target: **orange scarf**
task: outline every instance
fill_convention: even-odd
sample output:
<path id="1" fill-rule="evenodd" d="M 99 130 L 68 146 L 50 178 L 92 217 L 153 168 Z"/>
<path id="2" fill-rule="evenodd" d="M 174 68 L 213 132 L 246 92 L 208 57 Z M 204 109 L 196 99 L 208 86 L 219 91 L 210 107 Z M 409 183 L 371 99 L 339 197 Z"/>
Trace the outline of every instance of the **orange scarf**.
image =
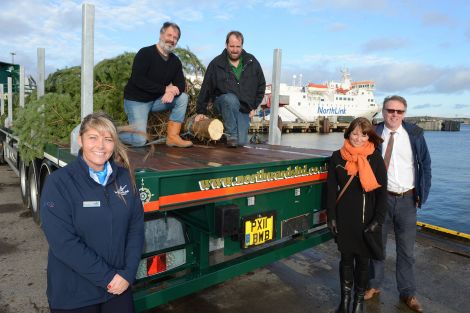
<path id="1" fill-rule="evenodd" d="M 381 186 L 377 181 L 370 165 L 366 157 L 370 155 L 374 152 L 375 148 L 372 142 L 368 141 L 364 146 L 360 147 L 353 147 L 347 138 L 346 140 L 345 138 L 343 146 L 340 151 L 342 157 L 346 162 L 345 168 L 347 171 L 348 175 L 356 175 L 359 171 L 359 179 L 363 189 L 367 192 L 371 191 Z"/>

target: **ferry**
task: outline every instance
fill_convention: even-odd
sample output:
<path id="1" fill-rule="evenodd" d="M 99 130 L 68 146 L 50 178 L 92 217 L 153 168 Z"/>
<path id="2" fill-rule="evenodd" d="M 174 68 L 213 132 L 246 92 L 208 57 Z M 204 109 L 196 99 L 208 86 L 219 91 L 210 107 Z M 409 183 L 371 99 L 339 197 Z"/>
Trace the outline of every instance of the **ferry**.
<path id="1" fill-rule="evenodd" d="M 371 120 L 380 110 L 379 106 L 376 102 L 373 94 L 375 87 L 374 81 L 361 81 L 353 82 L 347 69 L 341 70 L 342 78 L 340 82 L 334 81 L 329 81 L 321 84 L 309 83 L 303 86 L 295 85 L 295 77 L 293 85 L 288 85 L 284 83 L 280 83 L 279 110 L 279 116 L 283 122 L 314 122 L 319 118 L 327 118 L 331 121 L 350 121 L 356 117 L 365 117 Z M 271 101 L 272 86 L 268 85 L 266 89 L 266 94 L 261 104 L 261 108 L 258 116 L 264 116 L 265 119 L 269 119 L 269 115 L 265 116 L 271 105 Z"/>

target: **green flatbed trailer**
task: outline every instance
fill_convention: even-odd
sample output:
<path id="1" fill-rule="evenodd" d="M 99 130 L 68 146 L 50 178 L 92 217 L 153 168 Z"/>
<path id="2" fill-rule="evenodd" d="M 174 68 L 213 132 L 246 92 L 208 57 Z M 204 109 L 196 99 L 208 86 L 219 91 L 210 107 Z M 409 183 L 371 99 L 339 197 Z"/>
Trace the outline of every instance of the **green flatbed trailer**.
<path id="1" fill-rule="evenodd" d="M 233 149 L 220 145 L 196 146 L 186 149 L 174 148 L 158 145 L 153 152 L 149 148 L 130 149 L 129 154 L 131 162 L 135 169 L 136 181 L 144 207 L 145 219 L 146 243 L 137 275 L 137 280 L 133 287 L 136 312 L 142 312 L 261 267 L 331 239 L 326 226 L 326 214 L 323 203 L 329 151 L 300 149 L 280 146 L 256 145 Z M 74 159 L 68 148 L 50 144 L 45 147 L 44 158 L 27 163 L 22 161 L 17 149 L 17 139 L 4 127 L 0 132 L 2 148 L 1 156 L 20 176 L 22 197 L 25 205 L 31 208 L 35 221 L 39 223 L 39 196 L 44 181 L 51 172 Z"/>

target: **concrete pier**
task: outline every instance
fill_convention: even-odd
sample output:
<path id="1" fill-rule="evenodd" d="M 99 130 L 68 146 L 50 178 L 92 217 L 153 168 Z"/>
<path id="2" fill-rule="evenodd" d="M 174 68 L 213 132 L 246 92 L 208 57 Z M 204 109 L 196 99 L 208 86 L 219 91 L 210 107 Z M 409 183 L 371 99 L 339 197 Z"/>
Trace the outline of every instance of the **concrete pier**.
<path id="1" fill-rule="evenodd" d="M 204 290 L 153 309 L 146 313 L 240 313 L 300 313 L 309 312 L 322 313 L 333 312 L 339 302 L 340 292 L 338 268 L 339 256 L 336 245 L 333 240 L 257 270 Z M 19 180 L 15 173 L 6 165 L 1 165 L 0 170 L 0 269 L 0 313 L 22 313 L 29 312 L 44 313 L 49 312 L 46 296 L 46 283 L 47 243 L 41 230 L 32 220 L 30 211 L 24 208 L 21 201 Z M 467 295 L 470 288 L 470 244 L 426 232 L 419 231 L 417 236 L 416 251 L 417 297 L 423 305 L 426 313 L 469 313 L 470 299 Z M 395 244 L 391 235 L 387 245 L 386 278 L 381 294 L 375 298 L 366 302 L 366 312 L 383 313 L 406 313 L 411 312 L 398 298 L 395 279 Z"/>

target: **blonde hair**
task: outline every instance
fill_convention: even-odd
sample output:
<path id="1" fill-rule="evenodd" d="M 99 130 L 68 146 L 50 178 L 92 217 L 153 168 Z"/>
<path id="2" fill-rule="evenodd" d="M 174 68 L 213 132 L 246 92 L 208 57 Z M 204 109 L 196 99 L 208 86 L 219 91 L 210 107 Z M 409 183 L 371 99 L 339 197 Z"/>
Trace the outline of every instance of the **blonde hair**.
<path id="1" fill-rule="evenodd" d="M 110 116 L 104 112 L 95 112 L 88 115 L 84 118 L 81 124 L 79 132 L 79 136 L 81 136 L 90 129 L 94 129 L 100 132 L 109 132 L 115 144 L 113 153 L 111 159 L 116 163 L 128 169 L 131 180 L 132 185 L 134 190 L 136 190 L 135 180 L 135 176 L 130 164 L 128 156 L 126 147 L 119 138 L 117 130 L 115 125 Z"/>

